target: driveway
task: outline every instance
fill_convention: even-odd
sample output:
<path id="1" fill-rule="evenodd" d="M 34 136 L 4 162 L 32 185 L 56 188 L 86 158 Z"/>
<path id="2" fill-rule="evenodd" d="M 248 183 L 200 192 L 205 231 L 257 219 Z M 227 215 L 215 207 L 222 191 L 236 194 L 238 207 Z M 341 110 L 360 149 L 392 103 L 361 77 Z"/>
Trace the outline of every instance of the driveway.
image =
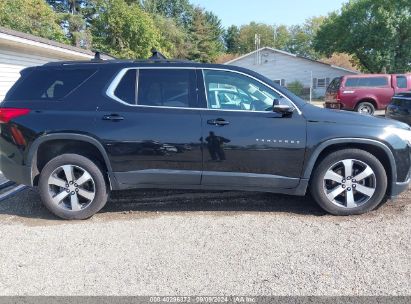
<path id="1" fill-rule="evenodd" d="M 70 222 L 59 220 L 50 215 L 41 204 L 36 191 L 28 189 L 0 203 L 0 295 L 278 295 L 410 295 L 411 285 L 411 190 L 394 202 L 390 201 L 379 209 L 363 216 L 335 217 L 326 214 L 308 197 L 294 197 L 282 195 L 236 192 L 160 191 L 131 191 L 114 194 L 106 207 L 90 220 Z"/>

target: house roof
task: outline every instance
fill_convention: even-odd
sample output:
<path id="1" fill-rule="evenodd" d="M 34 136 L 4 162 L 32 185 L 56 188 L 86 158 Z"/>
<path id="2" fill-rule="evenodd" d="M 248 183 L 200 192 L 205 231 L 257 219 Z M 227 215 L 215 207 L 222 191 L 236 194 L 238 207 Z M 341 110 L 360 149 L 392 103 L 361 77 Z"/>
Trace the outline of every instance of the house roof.
<path id="1" fill-rule="evenodd" d="M 309 61 L 324 65 L 337 69 L 356 74 L 359 74 L 360 72 L 329 64 L 325 63 L 321 61 L 312 59 L 302 56 L 301 56 L 288 52 L 274 48 L 268 47 L 263 47 L 259 49 L 243 55 L 226 62 L 223 64 L 231 64 L 237 61 L 254 54 L 257 52 L 260 52 L 264 50 L 267 50 L 285 55 L 296 58 L 298 58 Z"/>
<path id="2" fill-rule="evenodd" d="M 33 35 L 14 30 L 0 26 L 0 39 L 12 40 L 15 42 L 30 44 L 34 46 L 52 49 L 55 51 L 60 51 L 68 53 L 76 54 L 87 58 L 94 57 L 94 52 L 81 48 L 61 43 L 51 40 Z M 103 59 L 112 59 L 113 57 L 105 54 L 101 54 Z"/>

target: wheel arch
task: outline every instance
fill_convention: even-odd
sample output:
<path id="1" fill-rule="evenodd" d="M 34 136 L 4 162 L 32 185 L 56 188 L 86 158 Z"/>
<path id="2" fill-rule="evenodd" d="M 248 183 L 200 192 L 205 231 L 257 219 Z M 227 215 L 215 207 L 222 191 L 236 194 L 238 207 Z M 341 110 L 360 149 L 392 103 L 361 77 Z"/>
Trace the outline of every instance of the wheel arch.
<path id="1" fill-rule="evenodd" d="M 107 176 L 110 188 L 113 188 L 113 181 L 112 168 L 107 154 L 102 144 L 98 140 L 93 137 L 86 135 L 82 134 L 70 133 L 55 133 L 51 134 L 43 135 L 34 140 L 29 149 L 26 159 L 26 163 L 31 169 L 31 175 L 30 180 L 32 185 L 36 185 L 36 179 L 41 171 L 38 167 L 38 152 L 42 145 L 60 141 L 61 142 L 73 143 L 76 142 L 80 143 L 84 145 L 89 145 L 89 147 L 93 147 L 101 157 L 101 161 L 100 161 L 107 171 Z M 84 151 L 78 154 L 82 154 Z"/>
<path id="2" fill-rule="evenodd" d="M 368 152 L 377 157 L 384 167 L 386 171 L 388 180 L 388 186 L 387 193 L 390 194 L 394 185 L 397 180 L 397 172 L 395 159 L 393 154 L 389 147 L 385 144 L 376 140 L 355 138 L 340 138 L 338 139 L 331 139 L 324 142 L 317 147 L 306 163 L 303 173 L 303 178 L 310 180 L 313 172 L 321 160 L 327 155 L 337 150 L 344 149 L 357 148 Z"/>

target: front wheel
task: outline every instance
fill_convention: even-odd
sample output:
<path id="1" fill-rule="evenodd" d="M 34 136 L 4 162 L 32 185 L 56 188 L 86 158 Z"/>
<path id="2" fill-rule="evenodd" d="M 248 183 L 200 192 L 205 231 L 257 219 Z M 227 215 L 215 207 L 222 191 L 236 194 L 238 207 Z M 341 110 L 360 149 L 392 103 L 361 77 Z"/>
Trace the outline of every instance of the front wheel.
<path id="1" fill-rule="evenodd" d="M 39 182 L 39 192 L 44 205 L 53 213 L 60 218 L 74 220 L 87 219 L 103 208 L 108 198 L 108 190 L 104 176 L 100 168 L 93 162 L 89 159 L 83 156 L 75 154 L 64 154 L 50 160 L 41 171 Z"/>
<path id="2" fill-rule="evenodd" d="M 310 185 L 310 189 L 314 198 L 323 209 L 334 215 L 345 215 L 362 214 L 372 210 L 380 204 L 384 199 L 387 188 L 387 176 L 384 167 L 376 157 L 366 151 L 355 149 L 347 149 L 332 153 L 326 157 L 319 163 L 314 172 Z"/>

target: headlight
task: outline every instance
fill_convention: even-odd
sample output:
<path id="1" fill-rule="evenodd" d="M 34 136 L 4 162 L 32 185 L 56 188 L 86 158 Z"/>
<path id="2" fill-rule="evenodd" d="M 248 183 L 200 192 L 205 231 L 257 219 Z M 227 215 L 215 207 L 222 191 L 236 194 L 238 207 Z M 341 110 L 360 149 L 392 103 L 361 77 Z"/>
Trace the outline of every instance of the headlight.
<path id="1" fill-rule="evenodd" d="M 409 130 L 402 129 L 396 128 L 389 128 L 391 134 L 394 134 L 401 138 L 401 139 L 405 141 L 410 145 L 411 145 L 411 131 Z"/>

